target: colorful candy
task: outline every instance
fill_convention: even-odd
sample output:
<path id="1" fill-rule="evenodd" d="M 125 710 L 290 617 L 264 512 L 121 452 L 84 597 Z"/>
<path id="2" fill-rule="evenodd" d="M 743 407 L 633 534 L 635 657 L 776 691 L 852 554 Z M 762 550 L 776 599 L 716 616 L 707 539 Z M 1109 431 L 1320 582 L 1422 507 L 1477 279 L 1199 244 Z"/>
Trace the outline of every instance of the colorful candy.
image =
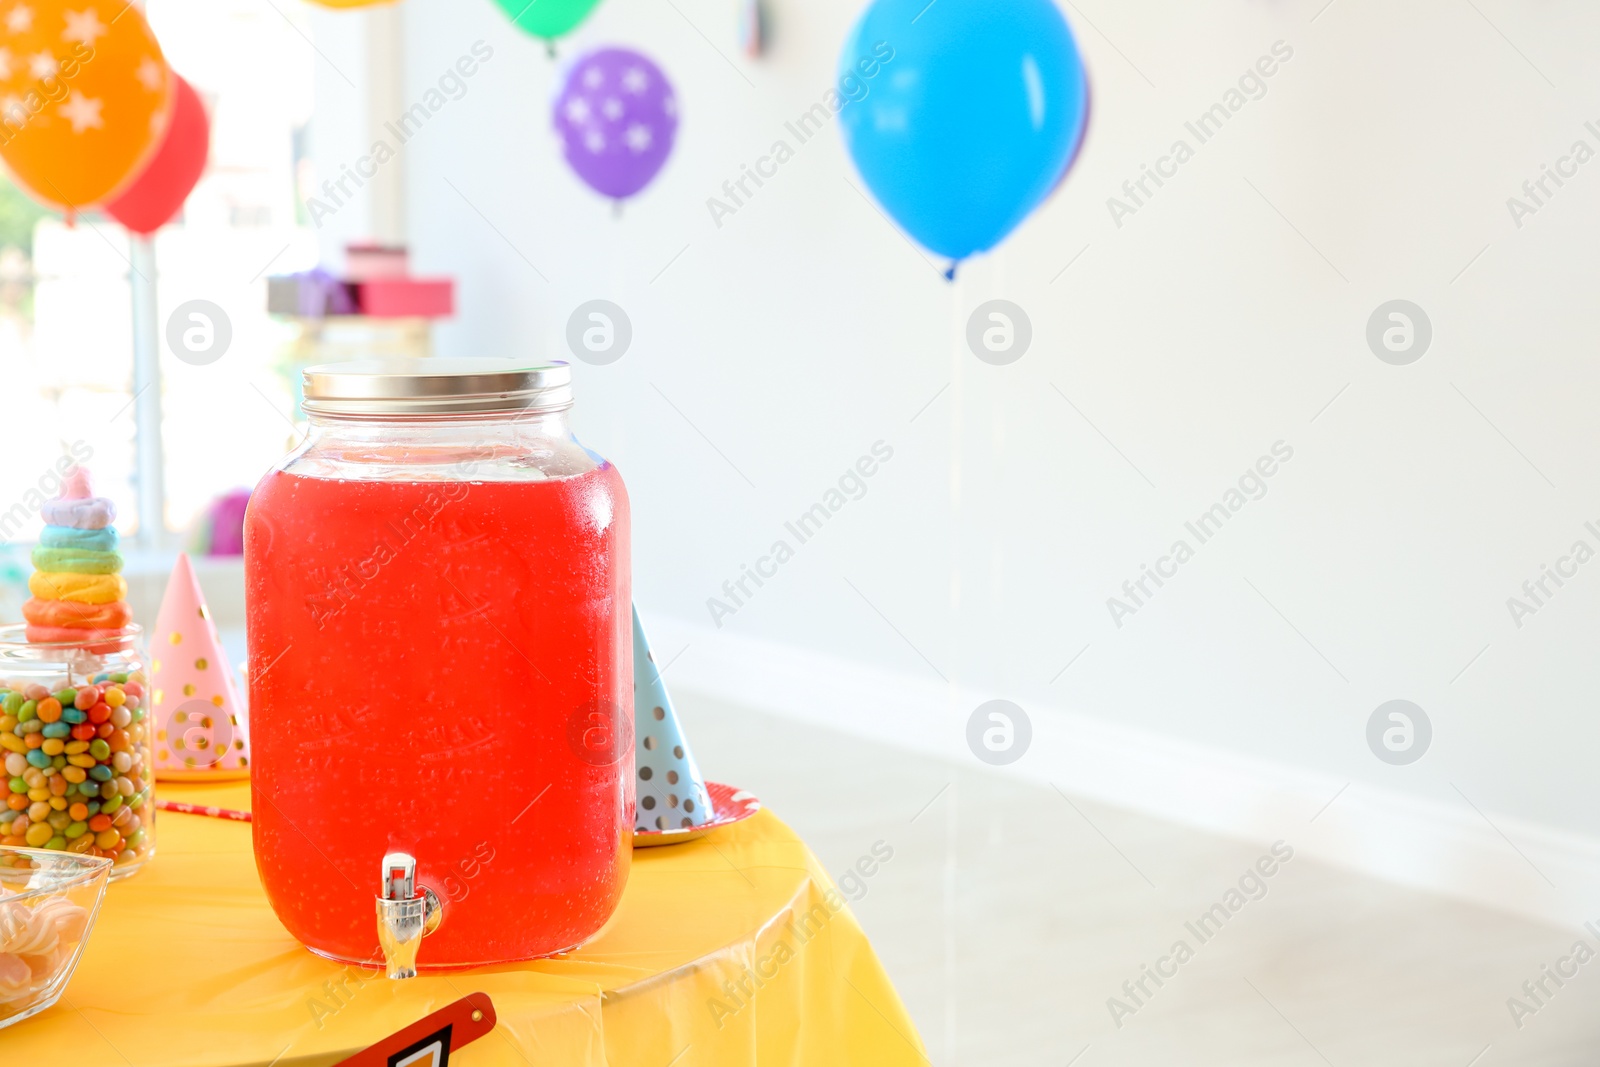
<path id="1" fill-rule="evenodd" d="M 127 592 L 126 582 L 119 574 L 85 573 L 66 571 L 53 572 L 35 571 L 29 578 L 29 590 L 38 599 L 97 605 L 125 601 Z"/>
<path id="2" fill-rule="evenodd" d="M 70 964 L 88 927 L 88 911 L 64 896 L 52 896 L 27 902 L 11 901 L 0 903 L 0 1018 L 23 1011 L 60 977 Z"/>
<path id="3" fill-rule="evenodd" d="M 84 642 L 89 651 L 110 652 L 116 647 L 91 643 L 94 637 L 122 631 L 130 623 L 126 583 L 120 574 L 123 564 L 114 527 L 115 507 L 109 499 L 93 496 L 86 469 L 76 466 L 66 475 L 59 497 L 45 502 L 42 512 L 48 524 L 31 556 L 35 569 L 28 582 L 33 597 L 24 606 L 28 641 L 40 643 Z M 21 694 L 30 703 L 40 704 L 48 692 Z M 58 694 L 57 715 L 72 704 L 72 698 L 58 699 L 65 694 Z M 77 710 L 88 710 L 96 701 L 76 704 Z"/>
<path id="4" fill-rule="evenodd" d="M 154 847 L 148 830 L 155 807 L 152 796 L 153 762 L 151 746 L 153 731 L 145 705 L 144 673 L 102 673 L 81 685 L 52 689 L 15 682 L 0 682 L 0 752 L 4 753 L 4 777 L 0 779 L 0 844 L 40 848 L 111 857 L 119 868 L 137 866 Z"/>

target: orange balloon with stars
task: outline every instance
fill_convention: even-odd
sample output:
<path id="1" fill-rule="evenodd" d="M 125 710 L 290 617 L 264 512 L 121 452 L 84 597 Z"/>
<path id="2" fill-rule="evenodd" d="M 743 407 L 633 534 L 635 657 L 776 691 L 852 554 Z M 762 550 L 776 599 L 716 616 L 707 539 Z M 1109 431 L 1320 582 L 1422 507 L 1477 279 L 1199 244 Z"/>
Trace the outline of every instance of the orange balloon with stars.
<path id="1" fill-rule="evenodd" d="M 156 40 L 141 12 L 125 0 L 0 0 L 0 154 L 17 183 L 37 200 L 70 213 L 108 200 L 136 179 L 162 142 L 174 99 L 173 79 Z"/>

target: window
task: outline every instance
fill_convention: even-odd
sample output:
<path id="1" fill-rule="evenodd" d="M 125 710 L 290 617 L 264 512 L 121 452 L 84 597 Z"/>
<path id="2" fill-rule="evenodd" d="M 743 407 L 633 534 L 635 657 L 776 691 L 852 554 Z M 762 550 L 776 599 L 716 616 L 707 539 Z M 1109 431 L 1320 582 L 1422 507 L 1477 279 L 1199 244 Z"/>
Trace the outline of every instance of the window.
<path id="1" fill-rule="evenodd" d="M 218 493 L 252 484 L 284 452 L 292 437 L 293 392 L 277 365 L 293 329 L 266 316 L 266 276 L 307 268 L 316 262 L 316 242 L 296 191 L 304 168 L 305 131 L 312 112 L 313 48 L 289 19 L 304 17 L 297 5 L 269 5 L 256 0 L 149 0 L 147 14 L 170 63 L 202 95 L 211 118 L 211 154 L 206 172 L 179 217 L 154 238 L 157 323 L 160 332 L 166 531 L 184 531 Z M 0 469 L 0 512 L 37 485 L 67 448 L 91 451 L 99 491 L 117 501 L 123 534 L 139 534 L 136 503 L 132 311 L 134 273 L 129 237 L 116 223 L 92 214 L 70 227 L 7 185 L 0 189 L 0 372 L 6 385 L 7 435 L 12 461 Z M 223 358 L 202 367 L 176 358 L 163 336 L 172 313 L 190 299 L 211 301 L 227 315 L 232 341 Z M 26 527 L 2 531 L 7 542 L 32 539 L 41 524 L 34 515 Z"/>

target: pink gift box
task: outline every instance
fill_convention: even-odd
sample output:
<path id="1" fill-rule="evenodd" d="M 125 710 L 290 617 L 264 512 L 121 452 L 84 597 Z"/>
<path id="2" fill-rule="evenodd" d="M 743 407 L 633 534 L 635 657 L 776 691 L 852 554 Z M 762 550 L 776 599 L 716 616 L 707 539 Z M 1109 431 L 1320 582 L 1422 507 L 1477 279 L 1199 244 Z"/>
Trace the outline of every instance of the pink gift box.
<path id="1" fill-rule="evenodd" d="M 375 278 L 357 282 L 355 286 L 360 313 L 368 316 L 392 318 L 409 317 L 433 318 L 451 316 L 454 311 L 454 283 L 452 279 Z"/>
<path id="2" fill-rule="evenodd" d="M 408 275 L 409 267 L 408 250 L 403 246 L 389 246 L 367 243 L 348 244 L 346 251 L 346 268 L 344 273 L 347 280 L 357 282 L 382 278 L 403 278 Z"/>

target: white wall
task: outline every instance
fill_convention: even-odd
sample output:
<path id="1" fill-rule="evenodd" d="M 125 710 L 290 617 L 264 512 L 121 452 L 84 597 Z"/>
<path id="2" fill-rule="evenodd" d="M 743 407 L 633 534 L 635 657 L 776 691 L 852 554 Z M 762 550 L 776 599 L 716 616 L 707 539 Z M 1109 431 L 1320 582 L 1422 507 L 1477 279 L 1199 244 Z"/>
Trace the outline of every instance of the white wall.
<path id="1" fill-rule="evenodd" d="M 1589 565 L 1519 630 L 1506 598 L 1600 522 L 1593 411 L 1600 399 L 1594 350 L 1600 162 L 1590 164 L 1519 230 L 1505 200 L 1570 146 L 1600 114 L 1592 57 L 1600 11 L 1578 3 L 1334 0 L 1208 4 L 1091 2 L 1067 9 L 1094 80 L 1094 122 L 1080 165 L 1062 190 L 1004 246 L 948 284 L 863 200 L 835 130 L 809 143 L 747 207 L 717 229 L 704 202 L 827 89 L 858 0 L 778 0 L 774 51 L 759 63 L 738 56 L 734 0 L 606 0 L 562 53 L 612 41 L 646 49 L 676 80 L 684 117 L 678 151 L 659 181 L 617 219 L 564 168 L 548 117 L 558 69 L 487 0 L 405 0 L 409 101 L 481 38 L 495 56 L 406 148 L 409 225 L 418 267 L 460 277 L 462 314 L 439 332 L 441 353 L 565 357 L 564 324 L 578 303 L 602 296 L 628 309 L 636 340 L 620 363 L 577 369 L 579 436 L 620 465 L 634 501 L 636 596 L 647 613 L 709 625 L 706 603 L 879 438 L 894 446 L 894 460 L 721 631 L 693 637 L 686 663 L 729 634 L 772 641 L 1013 700 L 1040 714 L 1053 707 L 1459 808 L 1463 794 L 1487 812 L 1600 836 L 1594 620 L 1600 609 L 1600 562 Z M 1114 627 L 1105 602 L 1281 438 L 1294 460 L 1136 616 Z M 1268 86 L 1136 216 L 1114 226 L 1105 202 L 1280 39 L 1295 50 Z M 978 363 L 960 340 L 968 314 L 993 296 L 1021 303 L 1034 321 L 1034 349 L 1009 368 Z M 1433 349 L 1412 367 L 1386 366 L 1366 349 L 1364 323 L 1377 304 L 1401 296 L 1423 305 L 1435 326 Z M 1364 742 L 1367 716 L 1395 696 L 1423 705 L 1437 730 L 1432 752 L 1410 768 L 1380 764 Z M 928 707 L 925 730 L 959 737 L 969 706 Z"/>
<path id="2" fill-rule="evenodd" d="M 372 105 L 374 98 L 390 95 L 392 67 L 372 47 L 396 16 L 391 8 L 332 10 L 305 2 L 290 9 L 292 17 L 303 23 L 315 50 L 314 83 L 316 106 L 310 128 L 309 147 L 318 183 L 338 180 L 364 156 L 370 154 L 374 139 Z M 335 272 L 343 267 L 343 249 L 348 242 L 377 239 L 385 226 L 381 192 L 394 188 L 386 169 L 383 182 L 362 188 L 345 187 L 352 195 L 335 192 L 313 196 L 332 212 L 317 211 L 308 199 L 308 214 L 313 213 L 321 262 Z"/>

